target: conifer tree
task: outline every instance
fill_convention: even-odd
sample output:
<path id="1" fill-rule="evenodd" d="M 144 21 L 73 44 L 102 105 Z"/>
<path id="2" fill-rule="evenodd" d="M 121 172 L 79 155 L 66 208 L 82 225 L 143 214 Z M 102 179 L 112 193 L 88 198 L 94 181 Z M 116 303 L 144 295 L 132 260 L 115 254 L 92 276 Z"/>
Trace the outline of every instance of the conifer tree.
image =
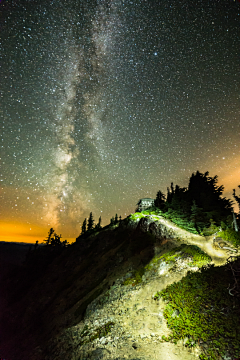
<path id="1" fill-rule="evenodd" d="M 90 212 L 89 219 L 88 220 L 87 231 L 94 229 L 93 228 L 94 221 L 93 218 L 92 212 Z"/>
<path id="2" fill-rule="evenodd" d="M 195 200 L 193 200 L 193 203 L 191 207 L 191 214 L 190 219 L 197 231 L 200 232 L 204 227 L 208 225 L 208 223 L 206 222 L 204 214 L 202 209 L 196 204 Z"/>
<path id="3" fill-rule="evenodd" d="M 171 192 L 169 188 L 167 188 L 167 203 L 170 204 L 171 204 L 174 193 L 173 181 L 172 183 L 171 181 Z"/>
<path id="4" fill-rule="evenodd" d="M 100 215 L 99 220 L 95 227 L 96 229 L 100 229 L 101 227 L 101 217 Z"/>
<path id="5" fill-rule="evenodd" d="M 115 216 L 114 223 L 117 224 L 118 222 L 118 215 L 116 214 Z"/>
<path id="6" fill-rule="evenodd" d="M 223 185 L 219 186 L 217 184 L 218 180 L 218 176 L 210 177 L 208 172 L 204 173 L 204 174 L 197 171 L 196 174 L 193 173 L 190 179 L 187 194 L 188 199 L 194 199 L 197 205 L 202 208 L 204 212 L 208 214 L 209 219 L 213 217 L 215 221 L 220 224 L 224 217 L 227 217 L 232 211 L 232 203 L 230 200 L 221 197 L 224 189 Z"/>
<path id="7" fill-rule="evenodd" d="M 60 236 L 55 233 L 54 232 L 54 237 L 51 238 L 51 242 L 50 245 L 53 246 L 61 246 L 61 234 Z"/>
<path id="8" fill-rule="evenodd" d="M 46 245 L 50 245 L 51 244 L 52 236 L 54 233 L 54 229 L 52 228 L 50 228 L 47 239 L 43 241 L 47 242 L 46 243 Z"/>
<path id="9" fill-rule="evenodd" d="M 81 230 L 81 235 L 83 235 L 86 231 L 86 225 L 87 221 L 86 218 L 85 218 L 82 225 Z"/>
<path id="10" fill-rule="evenodd" d="M 154 202 L 154 205 L 160 209 L 163 209 L 165 205 L 165 198 L 166 198 L 164 194 L 159 190 L 157 193 L 156 198 Z"/>

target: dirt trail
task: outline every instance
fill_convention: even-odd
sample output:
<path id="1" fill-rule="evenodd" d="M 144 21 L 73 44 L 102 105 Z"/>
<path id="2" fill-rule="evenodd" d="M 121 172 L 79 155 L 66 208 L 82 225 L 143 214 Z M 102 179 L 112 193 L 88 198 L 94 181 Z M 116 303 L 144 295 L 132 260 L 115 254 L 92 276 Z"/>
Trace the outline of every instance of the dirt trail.
<path id="1" fill-rule="evenodd" d="M 161 217 L 159 217 L 159 222 L 173 229 L 174 233 L 177 234 L 180 239 L 179 243 L 183 243 L 192 245 L 196 245 L 199 247 L 211 257 L 215 265 L 218 266 L 225 264 L 226 261 L 231 255 L 235 257 L 236 253 L 231 251 L 226 250 L 222 250 L 219 248 L 214 248 L 213 243 L 214 235 L 210 236 L 202 236 L 194 234 L 192 234 L 187 231 L 176 226 L 170 221 Z"/>
<path id="2" fill-rule="evenodd" d="M 195 360 L 200 353 L 199 349 L 190 350 L 183 346 L 183 342 L 180 342 L 176 345 L 172 343 L 160 342 L 162 335 L 166 336 L 170 333 L 163 315 L 163 311 L 165 306 L 164 302 L 160 300 L 158 301 L 153 300 L 153 295 L 158 291 L 162 290 L 168 285 L 180 280 L 187 272 L 186 270 L 179 273 L 175 273 L 170 276 L 166 274 L 162 276 L 157 276 L 156 278 L 144 285 L 139 290 L 131 292 L 131 298 L 125 301 L 122 305 L 123 308 L 130 310 L 129 315 L 124 315 L 121 320 L 121 321 L 126 333 L 131 333 L 134 339 L 138 339 L 135 344 L 134 342 L 135 348 L 129 343 L 125 349 L 118 349 L 117 354 L 120 358 L 133 359 L 175 360 Z"/>

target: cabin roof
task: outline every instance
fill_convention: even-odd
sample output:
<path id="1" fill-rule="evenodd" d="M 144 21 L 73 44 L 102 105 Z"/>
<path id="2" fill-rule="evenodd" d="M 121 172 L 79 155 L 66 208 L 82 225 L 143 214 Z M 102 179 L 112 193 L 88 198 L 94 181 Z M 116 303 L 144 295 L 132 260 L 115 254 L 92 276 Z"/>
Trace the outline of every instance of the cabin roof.
<path id="1" fill-rule="evenodd" d="M 154 201 L 154 199 L 150 198 L 142 198 L 138 201 L 137 205 L 139 205 L 140 204 L 142 200 L 147 200 Z"/>

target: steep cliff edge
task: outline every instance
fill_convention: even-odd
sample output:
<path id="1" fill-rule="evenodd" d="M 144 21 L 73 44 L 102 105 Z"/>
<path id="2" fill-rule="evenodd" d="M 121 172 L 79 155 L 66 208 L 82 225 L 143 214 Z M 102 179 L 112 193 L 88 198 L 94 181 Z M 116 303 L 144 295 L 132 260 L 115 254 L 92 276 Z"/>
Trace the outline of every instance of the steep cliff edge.
<path id="1" fill-rule="evenodd" d="M 212 238 L 204 238 L 181 229 L 165 219 L 155 216 L 146 216 L 136 219 L 130 217 L 114 227 L 102 231 L 72 245 L 53 261 L 35 281 L 28 268 L 19 269 L 19 273 L 9 279 L 6 294 L 7 305 L 1 318 L 0 356 L 7 359 L 34 359 L 38 360 L 77 359 L 193 359 L 209 350 L 208 340 L 199 338 L 199 342 L 193 341 L 184 332 L 180 340 L 175 336 L 174 342 L 164 341 L 172 332 L 167 324 L 168 318 L 165 311 L 166 305 L 162 297 L 155 295 L 175 282 L 179 283 L 183 277 L 188 276 L 186 272 L 199 273 L 198 269 L 207 264 L 224 265 L 229 255 L 226 251 L 214 248 Z M 236 305 L 227 305 L 228 313 L 239 311 L 238 297 L 229 295 Z M 222 359 L 231 359 L 231 349 L 226 349 Z M 231 269 L 227 269 L 230 283 Z M 189 347 L 189 338 L 194 344 Z M 236 340 L 240 336 L 237 331 Z M 176 312 L 174 318 L 180 315 Z"/>

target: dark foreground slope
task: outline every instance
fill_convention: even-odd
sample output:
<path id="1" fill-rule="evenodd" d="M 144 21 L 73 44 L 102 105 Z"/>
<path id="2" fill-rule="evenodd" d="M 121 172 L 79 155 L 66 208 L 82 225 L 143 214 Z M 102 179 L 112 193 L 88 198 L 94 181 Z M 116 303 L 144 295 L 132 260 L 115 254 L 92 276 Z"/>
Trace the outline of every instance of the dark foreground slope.
<path id="1" fill-rule="evenodd" d="M 88 304 L 99 295 L 110 287 L 121 273 L 124 273 L 126 264 L 130 259 L 136 268 L 141 265 L 146 264 L 153 255 L 154 236 L 145 234 L 122 222 L 122 226 L 108 229 L 88 238 L 73 244 L 66 249 L 46 268 L 40 268 L 33 265 L 18 268 L 9 280 L 4 282 L 5 294 L 5 308 L 1 315 L 0 356 L 12 360 L 29 359 L 34 356 L 34 349 L 38 346 L 44 347 L 45 342 L 51 337 L 55 336 L 64 328 L 78 323 L 83 317 Z"/>
<path id="2" fill-rule="evenodd" d="M 13 270 L 16 266 L 18 266 L 22 264 L 30 247 L 34 245 L 32 244 L 19 243 L 9 242 L 0 242 L 0 281 L 8 276 L 9 271 Z"/>
<path id="3" fill-rule="evenodd" d="M 238 328 L 231 332 L 228 328 L 220 329 L 223 320 L 225 325 L 231 313 L 236 319 L 239 313 L 238 286 L 233 289 L 233 296 L 229 294 L 226 284 L 234 285 L 235 280 L 231 267 L 221 268 L 218 287 L 218 271 L 206 276 L 202 282 L 196 277 L 198 283 L 195 288 L 195 275 L 188 281 L 181 283 L 183 277 L 188 278 L 187 271 L 198 272 L 198 268 L 211 261 L 211 256 L 205 254 L 199 247 L 203 241 L 203 249 L 215 251 L 214 256 L 223 259 L 228 257 L 219 250 L 214 250 L 209 240 L 189 233 L 159 217 L 147 216 L 140 219 L 131 220 L 127 219 L 114 227 L 106 229 L 87 238 L 83 238 L 54 257 L 48 254 L 48 261 L 33 261 L 18 269 L 6 285 L 5 304 L 0 321 L 1 330 L 0 339 L 0 357 L 10 360 L 42 360 L 125 359 L 162 360 L 166 358 L 180 360 L 193 360 L 198 355 L 211 350 L 212 339 L 217 339 L 221 335 L 221 345 L 230 338 L 234 345 L 239 337 Z M 204 333 L 210 332 L 209 336 L 202 337 L 198 327 L 192 326 L 191 319 L 194 313 L 195 300 L 200 297 L 197 313 L 205 311 L 211 325 L 211 317 L 218 318 L 219 311 L 223 312 L 218 326 L 220 330 L 211 334 L 211 329 L 207 327 Z M 180 284 L 176 294 L 182 294 L 178 299 L 168 292 L 161 295 L 161 291 L 175 282 Z M 204 357 L 200 359 L 223 359 L 230 357 L 227 352 L 237 354 L 237 349 L 228 348 L 228 344 L 222 350 L 222 357 Z M 204 297 L 208 290 L 214 294 L 215 288 L 218 294 L 222 283 L 224 283 L 220 299 L 211 296 L 210 300 Z M 162 296 L 174 302 L 169 304 L 167 313 L 164 305 L 157 299 Z M 192 333 L 182 330 L 178 318 L 187 322 Z M 170 343 L 171 338 L 174 342 L 182 340 L 181 349 Z M 189 347 L 197 349 L 198 353 L 188 353 Z M 212 299 L 221 305 L 210 304 Z M 222 274 L 227 274 L 225 282 Z M 193 302 L 185 302 L 185 297 Z M 168 341 L 163 343 L 162 336 Z M 226 331 L 227 340 L 223 337 Z M 167 329 L 167 323 L 172 329 Z M 195 293 L 190 294 L 193 288 Z M 212 279 L 208 285 L 208 279 Z"/>

